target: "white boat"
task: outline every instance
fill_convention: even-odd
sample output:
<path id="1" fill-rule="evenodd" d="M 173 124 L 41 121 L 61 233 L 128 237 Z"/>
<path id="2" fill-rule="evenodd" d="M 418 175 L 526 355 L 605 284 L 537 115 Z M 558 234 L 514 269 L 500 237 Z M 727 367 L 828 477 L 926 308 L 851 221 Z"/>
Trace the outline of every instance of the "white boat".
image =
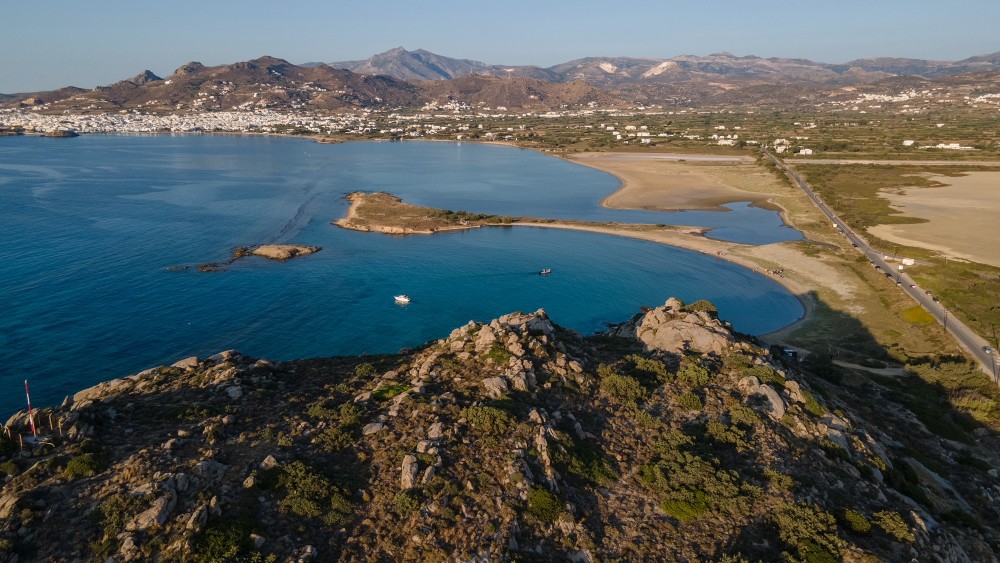
<path id="1" fill-rule="evenodd" d="M 550 273 L 552 272 L 551 268 L 547 268 L 540 270 L 539 274 L 542 275 L 552 274 Z"/>
<path id="2" fill-rule="evenodd" d="M 394 299 L 396 303 L 402 304 L 406 304 L 410 303 L 410 299 L 407 295 L 403 294 L 405 295 L 398 295 L 394 296 Z"/>

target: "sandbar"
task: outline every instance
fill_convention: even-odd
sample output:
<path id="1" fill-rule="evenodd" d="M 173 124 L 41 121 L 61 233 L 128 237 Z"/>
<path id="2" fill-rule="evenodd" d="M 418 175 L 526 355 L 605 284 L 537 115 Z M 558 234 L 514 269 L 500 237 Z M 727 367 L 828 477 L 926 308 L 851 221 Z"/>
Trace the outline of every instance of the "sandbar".
<path id="1" fill-rule="evenodd" d="M 973 171 L 957 177 L 930 175 L 932 179 L 946 185 L 941 187 L 913 187 L 881 192 L 881 196 L 889 200 L 892 206 L 907 216 L 927 219 L 926 223 L 872 226 L 867 229 L 871 234 L 890 242 L 937 251 L 949 257 L 1000 267 L 1000 171 Z"/>

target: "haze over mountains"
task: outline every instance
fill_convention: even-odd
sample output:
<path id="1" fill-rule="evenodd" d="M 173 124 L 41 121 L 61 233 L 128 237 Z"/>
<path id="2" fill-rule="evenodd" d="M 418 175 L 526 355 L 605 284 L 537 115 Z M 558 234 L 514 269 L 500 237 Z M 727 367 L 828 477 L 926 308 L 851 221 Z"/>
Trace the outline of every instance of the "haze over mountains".
<path id="1" fill-rule="evenodd" d="M 261 109 L 340 111 L 364 107 L 400 108 L 447 103 L 479 104 L 494 107 L 543 109 L 576 105 L 667 104 L 692 106 L 735 105 L 811 104 L 838 94 L 845 86 L 890 95 L 906 89 L 927 87 L 929 81 L 975 90 L 982 85 L 995 86 L 1000 76 L 1000 52 L 951 62 L 893 58 L 861 59 L 842 64 L 819 63 L 803 59 L 740 57 L 727 53 L 659 59 L 624 57 L 587 57 L 548 67 L 495 65 L 478 61 L 446 57 L 423 50 L 409 51 L 399 47 L 364 60 L 296 65 L 272 56 L 210 68 L 196 62 L 184 64 L 164 79 L 147 70 L 130 79 L 89 90 L 69 87 L 49 92 L 0 95 L 0 107 L 31 107 L 44 112 L 80 111 L 95 112 L 129 109 L 156 112 L 217 111 Z"/>

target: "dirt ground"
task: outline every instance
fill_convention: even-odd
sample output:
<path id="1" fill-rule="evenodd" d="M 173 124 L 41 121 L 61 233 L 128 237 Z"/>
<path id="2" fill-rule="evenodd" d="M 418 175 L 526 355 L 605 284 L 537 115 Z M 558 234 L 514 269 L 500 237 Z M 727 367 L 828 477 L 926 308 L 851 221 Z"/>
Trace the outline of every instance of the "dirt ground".
<path id="1" fill-rule="evenodd" d="M 1000 172 L 981 171 L 958 177 L 933 175 L 931 178 L 948 186 L 929 188 L 909 188 L 880 194 L 891 202 L 892 206 L 908 216 L 928 219 L 927 223 L 895 225 L 880 225 L 867 229 L 874 235 L 891 242 L 930 249 L 952 257 L 1000 267 Z"/>

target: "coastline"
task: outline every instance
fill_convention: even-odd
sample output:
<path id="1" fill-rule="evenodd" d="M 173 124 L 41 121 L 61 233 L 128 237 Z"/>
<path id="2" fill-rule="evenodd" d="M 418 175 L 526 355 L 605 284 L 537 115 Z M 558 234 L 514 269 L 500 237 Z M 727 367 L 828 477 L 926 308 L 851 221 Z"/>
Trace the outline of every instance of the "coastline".
<path id="1" fill-rule="evenodd" d="M 649 196 L 650 187 L 640 182 L 626 170 L 607 166 L 600 155 L 611 155 L 610 158 L 623 158 L 633 165 L 646 161 L 703 162 L 732 162 L 753 164 L 751 157 L 729 155 L 723 156 L 680 153 L 659 153 L 606 152 L 563 154 L 543 151 L 502 141 L 482 141 L 478 140 L 458 141 L 443 139 L 404 139 L 404 141 L 461 143 L 466 142 L 531 150 L 591 168 L 614 176 L 620 183 L 619 187 L 600 201 L 600 206 L 611 209 L 640 209 L 666 212 L 688 210 L 729 211 L 720 204 L 749 200 L 753 206 L 774 206 L 785 224 L 789 224 L 787 208 L 775 203 L 770 195 L 731 188 L 728 195 L 687 195 L 684 201 L 675 205 L 660 204 L 637 206 L 616 205 L 614 196 L 632 191 L 634 199 Z M 673 230 L 645 231 L 618 227 L 554 222 L 515 222 L 505 226 L 528 226 L 582 230 L 632 238 L 700 252 L 763 273 L 768 272 L 774 261 L 767 251 L 763 256 L 752 256 L 751 249 L 778 248 L 805 257 L 801 252 L 789 249 L 787 243 L 777 243 L 758 247 L 710 239 L 703 236 L 705 229 L 694 227 L 679 227 Z M 789 332 L 809 319 L 815 305 L 805 296 L 816 288 L 815 283 L 822 278 L 806 274 L 797 281 L 790 276 L 772 278 L 792 293 L 802 303 L 804 312 L 801 318 L 787 326 L 759 337 Z M 283 133 L 229 132 L 175 132 L 155 131 L 129 134 L 139 136 L 184 135 L 212 135 L 292 138 L 322 144 L 354 142 L 379 142 L 379 139 L 340 139 Z M 463 230 L 480 227 L 471 225 L 451 226 L 428 230 L 414 229 L 345 227 L 341 222 L 356 216 L 356 203 L 352 202 L 347 215 L 332 222 L 338 226 L 393 235 L 420 234 Z M 85 132 L 80 135 L 109 135 L 105 133 Z M 674 186 L 667 186 L 671 191 L 685 191 Z"/>
<path id="2" fill-rule="evenodd" d="M 525 218 L 503 225 L 578 230 L 637 239 L 697 252 L 744 267 L 771 278 L 796 297 L 804 309 L 800 318 L 784 327 L 756 336 L 760 338 L 784 339 L 811 318 L 817 306 L 812 295 L 821 286 L 843 296 L 849 296 L 851 291 L 832 268 L 809 257 L 792 243 L 775 243 L 757 246 L 712 239 L 703 235 L 709 230 L 701 227 L 677 226 L 661 228 L 643 224 L 605 224 L 532 218 Z M 773 198 L 784 195 L 773 191 L 753 192 L 727 186 L 711 195 L 691 194 L 689 185 L 653 185 L 637 181 L 619 166 L 612 168 L 602 166 L 601 157 L 573 158 L 561 155 L 551 155 L 610 174 L 619 180 L 621 186 L 601 200 L 602 207 L 613 209 L 633 209 L 637 208 L 615 205 L 610 196 L 628 191 L 633 199 L 645 199 L 651 190 L 670 193 L 679 204 L 666 209 L 658 205 L 639 207 L 659 211 L 702 210 L 729 211 L 716 204 L 749 201 L 758 206 L 772 206 L 777 209 L 783 221 L 790 225 L 787 207 L 774 203 Z M 380 225 L 375 222 L 358 220 L 360 199 L 349 197 L 350 205 L 345 216 L 331 222 L 341 228 L 394 235 L 429 234 L 498 225 L 488 223 L 439 226 L 427 229 L 404 228 L 396 225 Z M 754 167 L 754 161 L 748 157 L 732 156 L 721 157 L 687 154 L 651 153 L 628 158 L 625 165 L 667 159 L 682 162 L 692 160 L 734 162 Z M 611 158 L 634 153 L 584 153 L 588 155 L 611 154 Z M 502 146 L 515 146 L 500 142 L 486 142 Z M 718 196 L 719 191 L 727 191 L 728 195 Z"/>
<path id="3" fill-rule="evenodd" d="M 528 222 L 517 222 L 510 226 L 547 228 L 585 231 L 646 241 L 688 250 L 729 262 L 765 275 L 779 284 L 791 293 L 803 305 L 803 314 L 796 321 L 773 331 L 755 336 L 759 338 L 780 338 L 809 319 L 816 305 L 807 295 L 814 289 L 801 275 L 791 276 L 777 276 L 766 273 L 770 270 L 760 260 L 743 253 L 753 249 L 780 246 L 786 243 L 757 246 L 711 239 L 704 236 L 706 229 L 694 227 L 680 228 L 669 230 L 636 230 L 619 227 L 604 227 L 596 225 L 574 224 L 559 222 L 544 223 Z"/>

